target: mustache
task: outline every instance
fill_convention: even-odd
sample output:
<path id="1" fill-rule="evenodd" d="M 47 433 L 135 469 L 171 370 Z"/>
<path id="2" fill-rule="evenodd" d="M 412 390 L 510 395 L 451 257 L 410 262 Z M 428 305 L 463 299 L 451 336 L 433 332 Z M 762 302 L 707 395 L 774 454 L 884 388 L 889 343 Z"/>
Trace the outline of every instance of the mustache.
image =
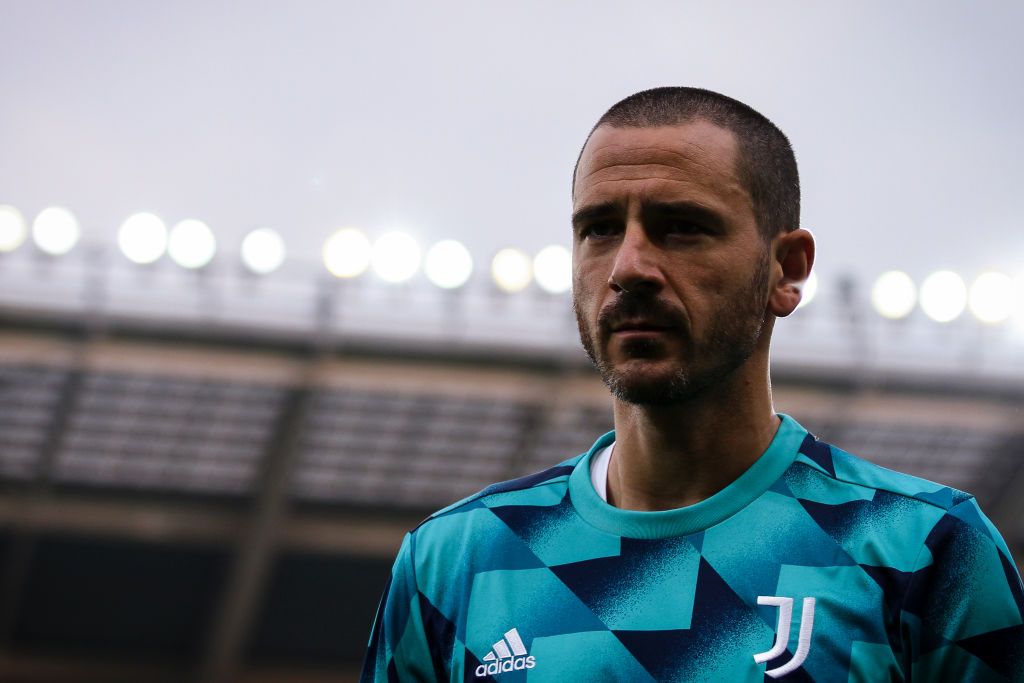
<path id="1" fill-rule="evenodd" d="M 610 334 L 617 327 L 632 321 L 641 320 L 649 324 L 683 330 L 687 329 L 689 324 L 687 316 L 680 310 L 650 296 L 632 294 L 628 292 L 623 292 L 602 308 L 598 316 L 598 325 L 604 334 Z"/>

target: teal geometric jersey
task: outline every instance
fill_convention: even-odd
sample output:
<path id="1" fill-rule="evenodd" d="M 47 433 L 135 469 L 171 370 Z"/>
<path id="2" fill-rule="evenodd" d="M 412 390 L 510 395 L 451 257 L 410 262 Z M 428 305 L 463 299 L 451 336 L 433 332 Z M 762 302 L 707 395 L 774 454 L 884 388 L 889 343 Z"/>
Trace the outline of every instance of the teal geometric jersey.
<path id="1" fill-rule="evenodd" d="M 781 416 L 781 426 L 766 452 L 730 486 L 694 506 L 658 512 L 627 511 L 608 505 L 594 490 L 590 476 L 590 458 L 614 441 L 614 432 L 602 436 L 587 453 L 538 474 L 494 485 L 433 515 L 405 537 L 374 624 L 362 681 L 588 681 L 969 681 L 1024 680 L 1024 589 L 1005 543 L 969 494 L 873 465 L 816 439 L 789 417 Z"/>

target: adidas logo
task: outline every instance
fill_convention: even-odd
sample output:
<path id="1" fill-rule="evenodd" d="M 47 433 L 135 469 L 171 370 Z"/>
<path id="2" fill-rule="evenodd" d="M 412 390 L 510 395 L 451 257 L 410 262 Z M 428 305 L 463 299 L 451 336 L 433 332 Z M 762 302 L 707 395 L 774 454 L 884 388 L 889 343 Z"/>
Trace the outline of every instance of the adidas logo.
<path id="1" fill-rule="evenodd" d="M 515 627 L 504 634 L 503 638 L 493 644 L 491 651 L 483 657 L 483 663 L 476 668 L 475 673 L 477 678 L 489 675 L 534 668 L 536 664 L 535 657 L 528 654 L 521 638 Z"/>

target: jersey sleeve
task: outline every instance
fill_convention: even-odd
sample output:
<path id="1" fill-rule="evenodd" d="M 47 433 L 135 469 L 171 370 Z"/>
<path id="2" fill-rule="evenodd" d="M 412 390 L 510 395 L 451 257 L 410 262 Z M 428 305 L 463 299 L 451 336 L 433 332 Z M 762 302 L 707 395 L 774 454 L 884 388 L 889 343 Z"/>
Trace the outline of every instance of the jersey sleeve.
<path id="1" fill-rule="evenodd" d="M 931 530 L 920 553 L 905 596 L 901 629 L 904 641 L 904 653 L 913 681 L 953 680 L 960 681 L 1024 681 L 1024 588 L 1005 542 L 971 497 L 948 509 Z"/>
<path id="2" fill-rule="evenodd" d="M 390 578 L 382 596 L 371 633 L 369 644 L 360 681 L 367 683 L 441 680 L 435 671 L 436 647 L 432 647 L 428 642 L 423 625 L 420 596 L 416 581 L 414 558 L 414 536 L 406 534 L 393 566 Z"/>

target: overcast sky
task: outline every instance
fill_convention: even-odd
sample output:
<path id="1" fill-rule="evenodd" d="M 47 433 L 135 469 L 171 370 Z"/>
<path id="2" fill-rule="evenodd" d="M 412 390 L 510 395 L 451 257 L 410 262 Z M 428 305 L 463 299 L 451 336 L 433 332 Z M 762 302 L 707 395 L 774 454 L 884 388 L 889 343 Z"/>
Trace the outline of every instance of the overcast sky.
<path id="1" fill-rule="evenodd" d="M 744 100 L 774 120 L 792 138 L 805 190 L 803 221 L 819 238 L 819 274 L 826 280 L 846 272 L 866 279 L 897 266 L 918 277 L 936 268 L 953 268 L 971 277 L 986 268 L 1024 272 L 1024 116 L 1024 2 L 555 2 L 53 2 L 0 0 L 0 203 L 13 204 L 30 217 L 49 204 L 65 205 L 79 216 L 88 240 L 113 240 L 118 224 L 133 211 L 153 211 L 170 223 L 186 218 L 204 219 L 228 250 L 251 228 L 268 225 L 282 231 L 293 254 L 315 259 L 324 238 L 338 226 L 358 225 L 374 236 L 392 227 L 404 227 L 426 243 L 453 236 L 483 258 L 507 244 L 534 251 L 551 242 L 568 243 L 570 167 L 591 124 L 613 102 L 634 91 L 664 84 L 700 85 Z"/>

